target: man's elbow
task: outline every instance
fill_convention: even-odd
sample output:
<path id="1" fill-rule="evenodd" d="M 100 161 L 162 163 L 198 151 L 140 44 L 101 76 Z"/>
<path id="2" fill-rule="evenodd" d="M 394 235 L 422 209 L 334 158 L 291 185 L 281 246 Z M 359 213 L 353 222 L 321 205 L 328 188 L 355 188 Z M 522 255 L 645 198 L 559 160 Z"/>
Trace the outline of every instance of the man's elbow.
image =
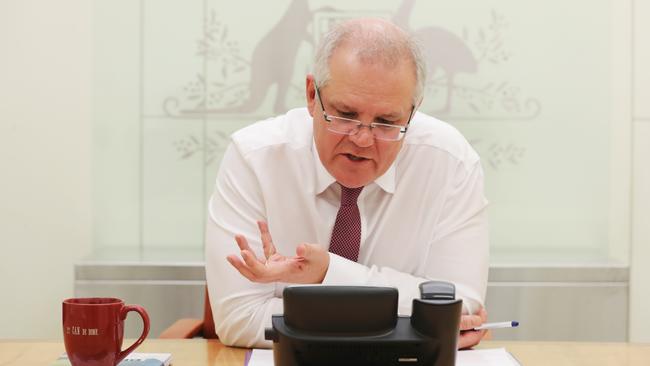
<path id="1" fill-rule="evenodd" d="M 250 348 L 272 348 L 272 342 L 264 340 L 264 329 L 260 330 L 255 327 L 254 329 L 250 327 L 250 324 L 242 324 L 242 322 L 221 322 L 215 329 L 221 343 L 227 346 Z"/>

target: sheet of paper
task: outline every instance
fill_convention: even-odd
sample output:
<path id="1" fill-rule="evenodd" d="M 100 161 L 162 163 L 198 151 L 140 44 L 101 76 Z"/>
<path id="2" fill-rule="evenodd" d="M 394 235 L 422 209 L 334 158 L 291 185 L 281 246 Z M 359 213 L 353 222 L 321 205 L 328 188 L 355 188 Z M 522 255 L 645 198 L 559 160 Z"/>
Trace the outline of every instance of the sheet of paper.
<path id="1" fill-rule="evenodd" d="M 515 358 L 503 348 L 497 348 L 495 349 L 483 349 L 477 350 L 459 351 L 457 355 L 456 366 L 521 366 Z M 273 355 L 272 350 L 264 349 L 255 349 L 252 353 L 248 366 L 273 366 Z"/>
<path id="2" fill-rule="evenodd" d="M 457 354 L 456 366 L 493 366 L 521 366 L 517 360 L 504 348 L 497 348 L 495 349 L 486 349 L 459 351 Z"/>
<path id="3" fill-rule="evenodd" d="M 273 351 L 270 349 L 253 349 L 250 359 L 247 366 L 273 366 Z"/>

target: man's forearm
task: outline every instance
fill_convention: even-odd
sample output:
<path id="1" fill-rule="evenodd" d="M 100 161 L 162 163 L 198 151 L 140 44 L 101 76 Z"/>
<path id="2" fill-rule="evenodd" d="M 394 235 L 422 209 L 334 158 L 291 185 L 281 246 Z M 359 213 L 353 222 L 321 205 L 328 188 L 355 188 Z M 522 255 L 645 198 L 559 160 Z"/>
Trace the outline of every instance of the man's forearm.
<path id="1" fill-rule="evenodd" d="M 263 291 L 256 292 L 246 291 L 241 294 L 232 295 L 225 298 L 216 297 L 215 301 L 212 305 L 216 331 L 220 338 L 220 341 L 226 345 L 251 348 L 270 348 L 272 344 L 264 339 L 264 329 L 271 326 L 271 318 L 273 314 L 283 314 L 283 308 L 282 299 Z"/>

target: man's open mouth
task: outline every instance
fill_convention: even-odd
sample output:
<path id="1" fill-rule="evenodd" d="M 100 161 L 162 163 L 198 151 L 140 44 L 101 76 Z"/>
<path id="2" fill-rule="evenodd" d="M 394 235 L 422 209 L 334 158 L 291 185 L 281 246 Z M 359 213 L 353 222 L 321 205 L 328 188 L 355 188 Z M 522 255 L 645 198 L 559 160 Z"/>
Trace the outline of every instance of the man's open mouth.
<path id="1" fill-rule="evenodd" d="M 366 158 L 362 157 L 351 154 L 345 154 L 345 156 L 349 159 L 353 161 L 360 161 L 369 160 Z"/>

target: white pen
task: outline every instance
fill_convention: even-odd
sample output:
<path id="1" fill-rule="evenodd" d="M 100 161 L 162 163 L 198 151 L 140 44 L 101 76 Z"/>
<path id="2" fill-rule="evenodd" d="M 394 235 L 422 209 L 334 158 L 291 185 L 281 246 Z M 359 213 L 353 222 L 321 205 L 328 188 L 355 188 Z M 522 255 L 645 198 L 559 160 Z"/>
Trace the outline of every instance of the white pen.
<path id="1" fill-rule="evenodd" d="M 503 322 L 485 323 L 478 327 L 472 329 L 475 330 L 493 329 L 504 328 L 511 328 L 516 327 L 520 324 L 519 323 L 518 321 L 506 321 L 508 322 Z"/>

